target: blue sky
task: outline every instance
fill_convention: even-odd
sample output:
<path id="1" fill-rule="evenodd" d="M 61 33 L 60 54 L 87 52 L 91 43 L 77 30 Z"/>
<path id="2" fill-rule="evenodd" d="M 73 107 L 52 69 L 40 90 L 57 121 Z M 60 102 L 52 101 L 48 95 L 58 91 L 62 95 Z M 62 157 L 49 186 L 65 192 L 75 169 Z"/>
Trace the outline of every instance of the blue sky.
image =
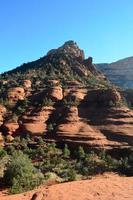
<path id="1" fill-rule="evenodd" d="M 95 62 L 111 62 L 129 56 L 133 56 L 133 0 L 0 0 L 0 72 L 6 71 L 23 63 L 37 59 L 45 55 L 47 51 L 53 48 L 56 48 L 68 40 L 75 40 L 82 49 L 84 49 L 86 57 L 88 56 L 92 56 Z"/>

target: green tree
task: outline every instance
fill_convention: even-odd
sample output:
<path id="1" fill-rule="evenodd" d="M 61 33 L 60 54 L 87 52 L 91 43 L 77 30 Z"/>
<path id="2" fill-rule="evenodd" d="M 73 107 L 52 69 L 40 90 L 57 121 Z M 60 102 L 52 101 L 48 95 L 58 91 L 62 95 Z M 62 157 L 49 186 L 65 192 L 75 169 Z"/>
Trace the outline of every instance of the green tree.
<path id="1" fill-rule="evenodd" d="M 70 159 L 70 150 L 68 149 L 68 145 L 66 143 L 65 146 L 63 150 L 63 157 L 68 159 L 69 157 Z"/>
<path id="2" fill-rule="evenodd" d="M 11 157 L 10 161 L 8 162 L 7 167 L 5 171 L 4 177 L 5 183 L 9 185 L 11 189 L 11 193 L 18 193 L 32 189 L 42 183 L 43 177 L 43 176 L 33 165 L 31 161 L 28 157 L 27 155 L 23 154 L 23 152 L 19 151 L 15 151 Z"/>
<path id="3" fill-rule="evenodd" d="M 79 148 L 77 154 L 77 155 L 79 159 L 83 159 L 85 156 L 85 152 L 83 148 L 84 147 L 79 146 Z"/>

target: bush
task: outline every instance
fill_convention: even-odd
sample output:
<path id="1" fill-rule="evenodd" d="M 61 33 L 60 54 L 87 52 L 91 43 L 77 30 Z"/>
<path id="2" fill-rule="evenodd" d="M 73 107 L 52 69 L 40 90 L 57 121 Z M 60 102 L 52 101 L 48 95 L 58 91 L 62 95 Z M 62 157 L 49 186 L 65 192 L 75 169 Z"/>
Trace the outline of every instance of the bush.
<path id="1" fill-rule="evenodd" d="M 0 148 L 0 159 L 1 159 L 7 155 L 6 151 L 4 149 Z"/>
<path id="2" fill-rule="evenodd" d="M 42 101 L 41 106 L 53 106 L 54 104 L 54 103 L 51 99 L 46 97 L 46 99 L 45 97 Z"/>
<path id="3" fill-rule="evenodd" d="M 43 175 L 34 167 L 31 161 L 28 157 L 28 156 L 24 154 L 20 151 L 15 151 L 11 157 L 9 163 L 8 161 L 7 167 L 4 174 L 4 179 L 6 184 L 10 186 L 11 192 L 12 193 L 18 193 L 30 190 L 42 183 L 43 177 Z"/>
<path id="4" fill-rule="evenodd" d="M 76 171 L 74 169 L 70 168 L 66 169 L 65 169 L 60 172 L 59 176 L 63 179 L 65 180 L 63 181 L 72 181 L 76 180 Z"/>
<path id="5" fill-rule="evenodd" d="M 68 145 L 66 143 L 65 146 L 63 150 L 63 157 L 67 159 L 71 158 L 70 157 L 70 150 L 68 149 Z"/>

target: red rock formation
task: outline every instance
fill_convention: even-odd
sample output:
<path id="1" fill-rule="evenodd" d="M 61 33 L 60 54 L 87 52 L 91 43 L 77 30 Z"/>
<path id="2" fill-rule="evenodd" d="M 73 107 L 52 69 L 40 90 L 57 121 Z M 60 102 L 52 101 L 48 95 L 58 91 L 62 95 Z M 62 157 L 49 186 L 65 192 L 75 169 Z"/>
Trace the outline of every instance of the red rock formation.
<path id="1" fill-rule="evenodd" d="M 15 132 L 17 132 L 19 128 L 19 124 L 16 122 L 5 122 L 2 126 L 3 132 L 7 135 L 12 135 L 17 133 Z"/>
<path id="2" fill-rule="evenodd" d="M 104 89 L 92 90 L 88 91 L 87 98 L 86 96 L 86 101 L 87 101 L 93 104 L 98 103 L 99 103 L 104 106 L 107 105 L 109 105 L 110 101 L 111 102 L 115 104 L 121 101 L 122 100 L 121 97 L 120 93 L 115 89 L 114 88 L 112 89 Z"/>
<path id="3" fill-rule="evenodd" d="M 2 133 L 0 131 L 0 147 L 4 146 L 4 138 Z"/>
<path id="4" fill-rule="evenodd" d="M 0 115 L 2 115 L 3 116 L 6 112 L 7 111 L 5 107 L 6 106 L 0 105 Z"/>
<path id="5" fill-rule="evenodd" d="M 90 57 L 89 58 L 84 60 L 83 63 L 91 72 L 92 74 L 97 75 L 99 74 L 94 64 L 93 63 L 93 59 L 94 58 Z"/>
<path id="6" fill-rule="evenodd" d="M 64 99 L 63 98 L 63 91 L 61 87 L 59 86 L 54 86 L 56 87 L 51 87 L 48 92 L 48 96 L 51 98 L 52 98 L 53 101 L 56 101 Z"/>
<path id="7" fill-rule="evenodd" d="M 17 102 L 19 100 L 24 100 L 25 96 L 25 92 L 23 88 L 19 87 L 14 87 L 16 88 L 10 88 L 7 93 L 7 97 L 9 101 L 9 102 L 14 103 L 12 102 Z"/>
<path id="8" fill-rule="evenodd" d="M 21 122 L 20 129 L 21 127 L 22 132 L 29 133 L 32 135 L 40 135 L 47 134 L 45 133 L 49 130 L 47 130 L 47 126 L 46 122 L 49 118 L 49 117 L 53 111 L 55 109 L 52 107 L 43 107 L 41 111 L 37 112 L 35 112 L 32 114 L 27 115 L 22 117 Z"/>
<path id="9" fill-rule="evenodd" d="M 108 143 L 105 136 L 104 136 L 97 130 L 91 127 L 87 121 L 81 119 L 78 115 L 78 111 L 77 107 L 73 106 L 66 111 L 67 114 L 64 117 L 63 121 L 62 122 L 57 128 L 56 132 L 59 139 L 68 142 L 75 143 L 84 145 L 88 145 L 88 147 L 99 148 L 105 148 Z"/>
<path id="10" fill-rule="evenodd" d="M 62 65 L 66 65 L 66 61 L 64 60 L 60 60 L 60 64 Z"/>
<path id="11" fill-rule="evenodd" d="M 59 80 L 48 80 L 48 83 L 53 86 L 58 86 L 59 84 Z"/>
<path id="12" fill-rule="evenodd" d="M 0 127 L 3 123 L 3 119 L 4 121 L 3 117 L 6 113 L 7 112 L 6 108 L 2 105 L 0 105 Z"/>
<path id="13" fill-rule="evenodd" d="M 29 87 L 30 89 L 32 84 L 30 80 L 24 80 L 23 83 L 24 87 L 28 89 Z"/>
<path id="14" fill-rule="evenodd" d="M 84 88 L 70 87 L 72 88 L 65 89 L 64 92 L 64 97 L 71 98 L 69 99 L 74 98 L 78 100 L 83 100 L 87 94 L 87 90 L 88 89 Z"/>
<path id="15" fill-rule="evenodd" d="M 79 111 L 79 116 L 84 119 L 88 119 L 91 126 L 91 127 L 96 129 L 100 131 L 102 135 L 104 135 L 108 141 L 108 146 L 111 148 L 128 148 L 132 146 L 133 144 L 133 131 L 132 133 L 133 127 L 133 112 L 125 107 L 117 108 L 116 107 L 110 108 L 101 107 L 97 108 L 88 106 L 89 107 L 82 108 L 80 106 Z"/>

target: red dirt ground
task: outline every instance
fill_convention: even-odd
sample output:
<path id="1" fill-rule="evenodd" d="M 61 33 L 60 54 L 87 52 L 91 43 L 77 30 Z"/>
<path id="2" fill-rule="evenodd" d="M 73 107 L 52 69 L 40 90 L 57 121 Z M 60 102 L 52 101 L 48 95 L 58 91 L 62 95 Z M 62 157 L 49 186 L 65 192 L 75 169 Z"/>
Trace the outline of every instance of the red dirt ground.
<path id="1" fill-rule="evenodd" d="M 89 180 L 78 181 L 65 183 L 53 185 L 51 186 L 42 186 L 35 190 L 25 193 L 17 195 L 7 195 L 6 191 L 1 191 L 0 194 L 0 200 L 31 200 L 32 197 L 34 193 L 39 192 L 37 193 L 43 194 L 43 198 L 38 198 L 35 200 L 133 200 L 133 177 L 123 177 L 125 176 L 120 177 L 119 175 L 111 173 L 106 174 L 97 176 Z"/>

